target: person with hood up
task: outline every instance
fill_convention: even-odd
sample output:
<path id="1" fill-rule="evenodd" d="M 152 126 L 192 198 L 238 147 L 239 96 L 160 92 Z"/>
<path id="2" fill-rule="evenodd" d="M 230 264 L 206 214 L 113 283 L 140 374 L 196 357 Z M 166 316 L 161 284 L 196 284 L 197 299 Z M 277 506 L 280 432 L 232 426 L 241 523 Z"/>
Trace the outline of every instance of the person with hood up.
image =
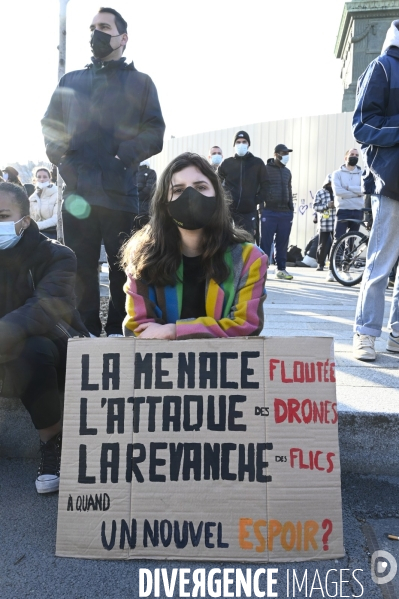
<path id="1" fill-rule="evenodd" d="M 76 288 L 79 310 L 85 324 L 93 336 L 100 336 L 101 331 L 98 263 L 103 240 L 109 267 L 109 307 L 105 330 L 108 336 L 122 336 L 122 323 L 125 313 L 125 300 L 123 288 L 126 278 L 119 266 L 119 250 L 134 228 L 134 219 L 138 212 L 139 199 L 136 182 L 136 175 L 140 162 L 162 150 L 165 126 L 155 86 L 149 76 L 138 71 L 132 62 L 128 64 L 122 55 L 128 41 L 127 23 L 116 9 L 101 7 L 90 23 L 92 60 L 84 69 L 70 72 L 62 77 L 51 99 L 42 123 L 47 155 L 51 163 L 57 165 L 66 185 L 62 212 L 65 242 L 77 255 L 77 279 Z"/>
<path id="2" fill-rule="evenodd" d="M 40 231 L 48 237 L 55 240 L 57 239 L 58 195 L 58 188 L 55 184 L 51 183 L 51 172 L 45 167 L 38 167 L 35 172 L 34 178 L 36 182 L 36 191 L 29 197 L 30 205 L 30 215 L 35 221 Z"/>
<path id="3" fill-rule="evenodd" d="M 41 234 L 36 223 L 29 217 L 29 200 L 23 188 L 15 184 L 2 182 L 0 186 L 0 390 L 9 397 L 19 397 L 28 411 L 40 438 L 41 459 L 36 480 L 37 493 L 50 493 L 58 490 L 60 477 L 61 437 L 61 399 L 65 381 L 67 342 L 71 336 L 89 336 L 75 307 L 74 287 L 76 268 L 76 258 L 71 250 Z"/>
<path id="4" fill-rule="evenodd" d="M 353 353 L 354 357 L 360 360 L 372 361 L 376 358 L 375 339 L 381 336 L 385 303 L 384 298 L 388 277 L 399 255 L 399 98 L 398 94 L 399 82 L 399 20 L 394 20 L 390 26 L 380 56 L 373 60 L 359 79 L 353 122 L 353 135 L 361 146 L 365 167 L 363 178 L 363 190 L 365 194 L 371 194 L 371 202 L 373 221 L 367 252 L 366 263 L 356 309 L 354 328 Z M 394 286 L 388 327 L 391 331 L 387 343 L 387 350 L 399 354 L 399 280 L 397 271 Z"/>
<path id="5" fill-rule="evenodd" d="M 139 199 L 138 206 L 138 214 L 135 220 L 135 230 L 141 229 L 149 220 L 150 204 L 152 196 L 156 187 L 157 177 L 155 170 L 151 169 L 149 158 L 140 163 L 139 169 L 137 173 L 137 183 Z"/>
<path id="6" fill-rule="evenodd" d="M 326 258 L 331 247 L 336 213 L 334 201 L 334 197 L 331 183 L 332 175 L 328 174 L 323 184 L 322 189 L 318 190 L 315 196 L 313 207 L 315 211 L 319 213 L 318 242 L 317 255 L 316 255 L 318 266 L 316 270 L 323 271 L 324 269 Z"/>
<path id="7" fill-rule="evenodd" d="M 233 145 L 235 149 L 235 156 L 224 160 L 219 167 L 217 172 L 219 177 L 232 199 L 231 212 L 235 225 L 244 229 L 258 242 L 259 241 L 258 206 L 262 206 L 266 197 L 266 168 L 262 159 L 253 155 L 249 150 L 250 144 L 250 137 L 246 131 L 238 131 L 234 137 Z"/>
<path id="8" fill-rule="evenodd" d="M 286 166 L 289 160 L 289 153 L 293 151 L 284 144 L 278 144 L 274 151 L 274 158 L 268 159 L 266 166 L 267 179 L 266 196 L 266 201 L 261 214 L 261 248 L 270 257 L 272 244 L 274 239 L 277 267 L 276 278 L 286 280 L 292 280 L 293 276 L 286 271 L 287 251 L 293 218 L 293 212 L 292 179 L 291 172 Z"/>

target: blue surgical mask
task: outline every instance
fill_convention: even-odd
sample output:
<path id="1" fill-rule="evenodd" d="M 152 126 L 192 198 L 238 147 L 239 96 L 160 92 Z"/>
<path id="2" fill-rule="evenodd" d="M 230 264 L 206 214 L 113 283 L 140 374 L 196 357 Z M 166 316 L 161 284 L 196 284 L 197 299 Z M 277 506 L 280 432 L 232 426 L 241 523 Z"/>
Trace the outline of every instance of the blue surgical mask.
<path id="1" fill-rule="evenodd" d="M 248 149 L 248 144 L 247 144 L 240 143 L 235 145 L 235 150 L 238 156 L 243 156 L 247 153 Z"/>
<path id="2" fill-rule="evenodd" d="M 220 165 L 223 159 L 221 155 L 219 154 L 215 154 L 211 156 L 211 163 L 216 166 Z"/>
<path id="3" fill-rule="evenodd" d="M 282 163 L 282 164 L 286 165 L 289 161 L 289 155 L 282 155 L 284 156 L 280 156 L 280 160 Z"/>
<path id="4" fill-rule="evenodd" d="M 26 217 L 22 217 L 22 218 L 15 222 L 11 221 L 7 222 L 0 222 L 0 250 L 10 249 L 16 245 L 20 240 L 23 234 L 24 230 L 22 228 L 20 234 L 16 234 L 15 225 Z"/>

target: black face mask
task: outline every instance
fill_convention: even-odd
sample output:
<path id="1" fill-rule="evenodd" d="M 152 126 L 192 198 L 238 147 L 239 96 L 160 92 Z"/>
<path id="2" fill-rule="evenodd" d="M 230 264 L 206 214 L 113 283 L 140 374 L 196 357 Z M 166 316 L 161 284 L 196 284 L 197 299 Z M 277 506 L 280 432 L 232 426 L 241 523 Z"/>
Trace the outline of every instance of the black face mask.
<path id="1" fill-rule="evenodd" d="M 119 37 L 120 34 L 113 36 L 98 30 L 94 30 L 91 37 L 90 43 L 93 53 L 95 57 L 101 59 L 106 57 L 115 50 L 110 44 L 111 37 Z"/>
<path id="2" fill-rule="evenodd" d="M 351 166 L 356 166 L 358 162 L 358 157 L 354 156 L 350 156 L 348 159 L 348 165 Z"/>
<path id="3" fill-rule="evenodd" d="M 209 197 L 202 194 L 192 187 L 187 187 L 181 195 L 176 200 L 169 202 L 168 207 L 169 213 L 177 225 L 181 228 L 191 230 L 201 229 L 209 223 L 216 209 L 216 197 Z"/>

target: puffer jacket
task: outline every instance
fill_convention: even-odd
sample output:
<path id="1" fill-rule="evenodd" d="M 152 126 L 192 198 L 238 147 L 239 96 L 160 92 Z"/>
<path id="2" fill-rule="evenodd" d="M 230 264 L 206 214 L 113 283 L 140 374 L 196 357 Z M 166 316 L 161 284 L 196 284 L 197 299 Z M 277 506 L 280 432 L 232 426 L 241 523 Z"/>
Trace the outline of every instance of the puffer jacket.
<path id="1" fill-rule="evenodd" d="M 126 64 L 123 58 L 117 61 L 102 62 L 96 59 L 86 69 L 70 72 L 62 77 L 52 97 L 42 123 L 47 155 L 50 161 L 59 167 L 59 171 L 66 184 L 65 195 L 78 194 L 90 204 L 116 210 L 138 213 L 138 198 L 136 175 L 140 162 L 162 151 L 165 126 L 159 103 L 156 87 L 148 75 L 138 72 L 132 63 Z"/>
<path id="2" fill-rule="evenodd" d="M 139 197 L 138 212 L 139 215 L 149 215 L 150 201 L 156 186 L 157 178 L 155 170 L 145 165 L 139 167 L 137 175 L 137 184 Z"/>
<path id="3" fill-rule="evenodd" d="M 364 161 L 366 166 L 363 178 L 363 191 L 367 194 L 384 195 L 395 200 L 399 200 L 399 74 L 399 21 L 395 21 L 388 32 L 382 55 L 373 60 L 359 79 L 357 90 L 356 102 L 352 125 L 355 139 L 361 144 Z"/>
<path id="4" fill-rule="evenodd" d="M 274 158 L 270 158 L 267 162 L 266 167 L 266 172 L 267 176 L 266 181 L 266 200 L 264 208 L 279 212 L 289 212 L 294 210 L 292 192 L 292 177 L 291 172 L 287 167 L 276 162 Z"/>
<path id="5" fill-rule="evenodd" d="M 266 168 L 262 159 L 254 156 L 252 153 L 248 152 L 242 157 L 237 155 L 224 160 L 219 167 L 217 172 L 221 181 L 229 192 L 232 198 L 232 212 L 244 214 L 256 211 L 258 205 L 263 205 L 266 197 Z"/>
<path id="6" fill-rule="evenodd" d="M 339 209 L 360 210 L 364 208 L 364 198 L 361 186 L 361 175 L 362 171 L 360 167 L 356 165 L 353 170 L 349 170 L 344 164 L 340 168 L 332 173 L 332 185 L 334 196 L 334 201 L 337 212 Z"/>
<path id="7" fill-rule="evenodd" d="M 42 189 L 43 190 L 37 189 L 30 197 L 30 215 L 37 223 L 39 230 L 45 230 L 51 227 L 56 227 L 57 223 L 57 211 L 58 189 L 56 185 L 52 184 Z"/>
<path id="8" fill-rule="evenodd" d="M 72 250 L 40 233 L 35 222 L 31 221 L 22 238 L 16 246 L 0 252 L 0 273 L 2 284 L 0 288 L 0 306 L 7 304 L 12 307 L 0 318 L 0 357 L 9 353 L 21 341 L 31 336 L 48 336 L 53 339 L 69 337 L 69 326 L 84 336 L 89 336 L 75 307 L 75 295 L 74 291 L 76 270 L 76 258 Z M 27 257 L 23 252 L 25 243 L 32 249 Z M 21 281 L 16 286 L 15 281 Z"/>

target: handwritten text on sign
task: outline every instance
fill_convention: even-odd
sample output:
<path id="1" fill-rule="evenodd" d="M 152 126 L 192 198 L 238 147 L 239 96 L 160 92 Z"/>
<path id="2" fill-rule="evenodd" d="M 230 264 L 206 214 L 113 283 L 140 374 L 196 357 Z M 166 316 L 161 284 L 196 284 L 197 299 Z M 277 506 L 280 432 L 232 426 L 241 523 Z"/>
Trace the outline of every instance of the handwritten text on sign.
<path id="1" fill-rule="evenodd" d="M 129 339 L 93 342 L 82 341 L 70 343 L 59 522 L 57 554 L 110 558 L 156 557 L 198 559 L 267 559 L 271 561 L 337 556 L 342 549 L 336 403 L 335 398 L 335 368 L 329 339 L 312 339 L 312 349 L 301 360 L 291 355 L 295 343 L 303 343 L 304 338 L 278 339 L 197 340 L 189 342 L 154 342 Z M 87 545 L 81 540 L 72 541 L 74 530 L 85 530 Z"/>

